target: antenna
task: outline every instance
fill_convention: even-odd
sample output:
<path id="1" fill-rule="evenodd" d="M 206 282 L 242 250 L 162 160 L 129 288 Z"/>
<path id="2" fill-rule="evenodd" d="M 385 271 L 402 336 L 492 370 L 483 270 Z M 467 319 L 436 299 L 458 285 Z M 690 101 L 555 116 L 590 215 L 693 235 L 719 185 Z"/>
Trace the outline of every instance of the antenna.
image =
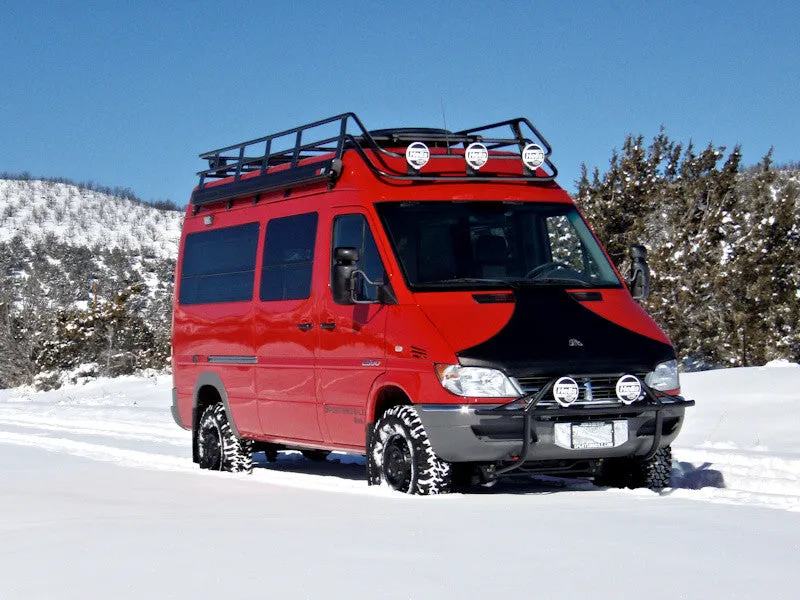
<path id="1" fill-rule="evenodd" d="M 440 101 L 443 121 L 443 125 L 445 132 L 447 150 L 447 154 L 450 155 L 449 131 L 447 127 L 446 120 L 445 110 L 443 98 L 444 97 L 440 97 Z"/>

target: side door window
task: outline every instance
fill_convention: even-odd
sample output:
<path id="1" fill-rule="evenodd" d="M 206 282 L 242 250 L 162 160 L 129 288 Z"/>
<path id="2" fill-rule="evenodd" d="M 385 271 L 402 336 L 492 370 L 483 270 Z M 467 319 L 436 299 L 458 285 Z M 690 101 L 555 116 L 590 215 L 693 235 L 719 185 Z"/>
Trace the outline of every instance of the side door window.
<path id="1" fill-rule="evenodd" d="M 333 250 L 338 247 L 352 247 L 357 249 L 359 253 L 358 269 L 364 272 L 367 278 L 378 285 L 384 283 L 386 277 L 384 267 L 380 258 L 375 241 L 365 217 L 361 214 L 349 214 L 338 216 L 334 219 L 332 241 L 332 262 L 331 267 L 333 267 Z M 377 286 L 368 284 L 362 276 L 356 275 L 355 287 L 356 299 L 364 301 L 377 301 Z"/>
<path id="2" fill-rule="evenodd" d="M 271 219 L 267 224 L 264 248 L 264 256 L 260 290 L 260 300 L 265 301 L 273 301 L 303 299 L 310 297 L 318 216 L 316 212 Z"/>

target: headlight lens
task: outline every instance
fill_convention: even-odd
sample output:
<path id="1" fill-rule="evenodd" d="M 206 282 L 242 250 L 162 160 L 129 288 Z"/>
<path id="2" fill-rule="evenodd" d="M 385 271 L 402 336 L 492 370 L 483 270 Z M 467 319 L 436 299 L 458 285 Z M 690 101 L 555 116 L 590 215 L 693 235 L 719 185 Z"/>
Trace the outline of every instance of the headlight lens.
<path id="1" fill-rule="evenodd" d="M 473 397 L 517 397 L 521 395 L 518 389 L 503 372 L 495 369 L 476 367 L 465 367 L 458 365 L 437 364 L 436 372 L 443 387 L 455 395 Z"/>
<path id="2" fill-rule="evenodd" d="M 661 391 L 675 390 L 680 388 L 678 369 L 678 365 L 676 360 L 671 360 L 666 362 L 658 364 L 653 371 L 647 374 L 645 378 L 645 383 L 652 388 Z"/>

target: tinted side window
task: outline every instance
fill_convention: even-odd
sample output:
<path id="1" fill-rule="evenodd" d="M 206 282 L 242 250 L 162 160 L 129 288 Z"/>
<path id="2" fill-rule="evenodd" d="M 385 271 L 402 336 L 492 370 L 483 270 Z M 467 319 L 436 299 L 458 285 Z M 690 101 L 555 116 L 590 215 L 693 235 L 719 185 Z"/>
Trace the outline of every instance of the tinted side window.
<path id="1" fill-rule="evenodd" d="M 333 231 L 333 248 L 342 247 L 352 247 L 358 249 L 359 253 L 358 269 L 364 272 L 371 281 L 380 284 L 384 282 L 385 278 L 384 268 L 379 255 L 375 241 L 364 216 L 360 214 L 351 214 L 337 217 L 334 222 Z M 361 300 L 377 301 L 377 287 L 367 284 L 363 277 L 358 277 L 356 281 L 356 299 Z"/>
<path id="2" fill-rule="evenodd" d="M 303 299 L 310 297 L 314 252 L 318 218 L 317 212 L 273 219 L 267 224 L 262 275 L 260 291 L 260 298 L 265 301 L 280 300 Z"/>
<path id="3" fill-rule="evenodd" d="M 184 305 L 227 302 L 248 301 L 252 299 L 259 226 L 257 222 L 243 225 L 189 234 L 186 238 L 181 273 L 179 303 Z"/>

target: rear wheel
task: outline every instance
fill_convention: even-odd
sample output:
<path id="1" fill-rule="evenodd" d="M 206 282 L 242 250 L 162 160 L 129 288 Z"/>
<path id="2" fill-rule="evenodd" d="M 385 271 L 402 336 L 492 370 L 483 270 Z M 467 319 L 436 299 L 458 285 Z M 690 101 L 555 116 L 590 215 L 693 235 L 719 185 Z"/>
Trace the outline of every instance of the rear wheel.
<path id="1" fill-rule="evenodd" d="M 237 437 L 230 426 L 223 406 L 220 402 L 207 406 L 203 411 L 199 420 L 196 441 L 199 466 L 203 469 L 234 472 L 251 472 L 253 464 L 252 457 L 252 442 Z"/>
<path id="2" fill-rule="evenodd" d="M 651 459 L 647 460 L 635 457 L 631 457 L 608 459 L 603 462 L 599 475 L 595 479 L 596 484 L 602 486 L 637 489 L 635 488 L 647 488 L 657 491 L 669 487 L 672 467 L 672 460 L 671 447 L 668 446 L 657 451 Z"/>
<path id="3" fill-rule="evenodd" d="M 403 405 L 390 408 L 381 416 L 370 439 L 368 460 L 374 465 L 376 483 L 383 482 L 393 489 L 410 494 L 429 495 L 446 493 L 450 491 L 452 473 L 450 464 L 438 458 L 434 452 L 416 409 L 411 406 Z"/>

